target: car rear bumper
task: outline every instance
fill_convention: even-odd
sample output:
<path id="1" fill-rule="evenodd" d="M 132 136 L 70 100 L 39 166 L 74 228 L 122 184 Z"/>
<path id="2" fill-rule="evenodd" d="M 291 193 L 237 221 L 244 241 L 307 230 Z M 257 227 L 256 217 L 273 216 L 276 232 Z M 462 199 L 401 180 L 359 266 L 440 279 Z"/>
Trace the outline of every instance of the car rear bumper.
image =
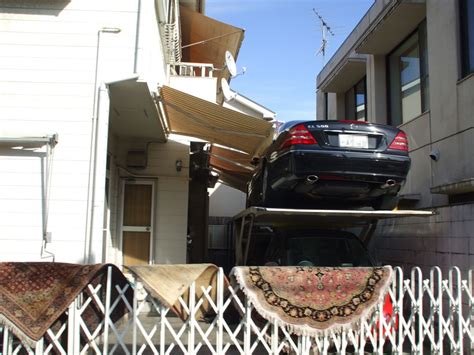
<path id="1" fill-rule="evenodd" d="M 357 182 L 373 184 L 379 186 L 387 182 L 387 180 L 393 180 L 398 187 L 403 183 L 410 168 L 410 159 L 408 156 L 377 153 L 355 152 L 304 150 L 299 150 L 295 151 L 289 150 L 270 161 L 269 180 L 273 189 L 285 189 L 296 186 L 294 184 L 305 180 L 309 176 L 316 176 L 319 182 L 327 181 L 330 182 Z"/>

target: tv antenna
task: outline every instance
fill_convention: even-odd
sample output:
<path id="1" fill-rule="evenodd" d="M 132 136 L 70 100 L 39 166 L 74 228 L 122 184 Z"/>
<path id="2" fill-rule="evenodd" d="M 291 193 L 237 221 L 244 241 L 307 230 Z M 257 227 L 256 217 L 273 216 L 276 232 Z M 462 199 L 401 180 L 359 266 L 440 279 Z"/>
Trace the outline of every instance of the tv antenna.
<path id="1" fill-rule="evenodd" d="M 325 58 L 326 50 L 328 43 L 328 39 L 327 41 L 328 34 L 332 36 L 334 36 L 334 34 L 331 29 L 331 28 L 318 12 L 313 8 L 313 11 L 316 15 L 320 21 L 321 29 L 322 44 L 321 45 L 317 53 L 315 54 L 317 55 L 321 54 L 323 59 L 323 66 L 325 63 Z"/>

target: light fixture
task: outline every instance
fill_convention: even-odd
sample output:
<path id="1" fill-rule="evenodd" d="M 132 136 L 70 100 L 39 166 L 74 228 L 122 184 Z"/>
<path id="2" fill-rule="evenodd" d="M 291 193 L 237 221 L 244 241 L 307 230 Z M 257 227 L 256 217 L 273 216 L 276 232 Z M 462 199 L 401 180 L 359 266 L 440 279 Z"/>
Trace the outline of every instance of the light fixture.
<path id="1" fill-rule="evenodd" d="M 175 165 L 176 171 L 179 172 L 182 170 L 183 164 L 182 160 L 181 159 L 177 159 L 179 160 L 176 160 Z"/>

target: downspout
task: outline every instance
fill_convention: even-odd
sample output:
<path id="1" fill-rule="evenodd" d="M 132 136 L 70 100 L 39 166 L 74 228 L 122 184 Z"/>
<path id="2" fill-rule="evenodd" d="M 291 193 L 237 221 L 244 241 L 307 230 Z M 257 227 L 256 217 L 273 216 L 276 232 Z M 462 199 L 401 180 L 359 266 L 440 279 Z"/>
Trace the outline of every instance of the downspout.
<path id="1" fill-rule="evenodd" d="M 134 58 L 134 62 L 133 73 L 137 73 L 138 60 L 139 40 L 140 36 L 141 18 L 141 0 L 138 0 L 137 18 L 136 29 L 135 48 Z"/>
<path id="2" fill-rule="evenodd" d="M 90 256 L 90 249 L 93 227 L 95 196 L 95 188 L 96 172 L 97 168 L 96 163 L 97 158 L 98 124 L 99 91 L 98 82 L 100 51 L 100 45 L 101 33 L 118 33 L 122 30 L 118 28 L 113 28 L 103 27 L 97 31 L 96 56 L 94 77 L 93 96 L 91 132 L 91 136 L 89 160 L 88 189 L 87 195 L 86 214 L 85 239 L 84 246 L 83 262 L 88 264 Z"/>

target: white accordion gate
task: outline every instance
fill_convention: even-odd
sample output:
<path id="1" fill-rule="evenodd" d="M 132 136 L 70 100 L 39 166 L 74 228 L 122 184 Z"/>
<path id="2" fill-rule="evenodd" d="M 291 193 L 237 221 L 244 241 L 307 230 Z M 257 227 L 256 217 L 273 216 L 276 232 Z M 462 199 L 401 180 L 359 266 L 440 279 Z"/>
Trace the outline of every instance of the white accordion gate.
<path id="1" fill-rule="evenodd" d="M 215 303 L 210 296 L 210 285 L 199 300 L 193 296 L 195 284 L 191 285 L 189 301 L 179 300 L 188 316 L 186 322 L 178 318 L 171 311 L 149 296 L 139 284 L 134 286 L 134 297 L 131 303 L 124 294 L 132 285 L 121 287 L 112 284 L 110 268 L 105 291 L 101 286 L 90 285 L 68 308 L 63 323 L 47 331 L 44 337 L 33 347 L 24 344 L 5 328 L 0 328 L 0 354 L 179 354 L 319 354 L 384 353 L 403 354 L 468 354 L 474 352 L 474 299 L 473 270 L 462 277 L 458 267 L 453 267 L 446 276 L 436 267 L 424 276 L 420 268 L 414 268 L 409 275 L 404 275 L 400 268 L 395 268 L 389 293 L 393 306 L 394 315 L 390 318 L 381 317 L 383 303 L 378 304 L 378 309 L 372 317 L 360 323 L 357 328 L 333 332 L 317 338 L 291 335 L 285 328 L 269 322 L 257 321 L 251 304 L 238 290 L 226 285 L 223 270 L 219 269 L 217 284 L 217 298 Z M 95 329 L 89 329 L 83 317 L 87 308 L 93 304 L 99 308 L 105 317 Z M 205 300 L 210 303 L 215 314 L 204 321 L 194 316 Z M 111 316 L 116 308 L 125 306 L 130 313 L 117 323 L 113 323 Z M 98 296 L 105 293 L 105 299 Z"/>

